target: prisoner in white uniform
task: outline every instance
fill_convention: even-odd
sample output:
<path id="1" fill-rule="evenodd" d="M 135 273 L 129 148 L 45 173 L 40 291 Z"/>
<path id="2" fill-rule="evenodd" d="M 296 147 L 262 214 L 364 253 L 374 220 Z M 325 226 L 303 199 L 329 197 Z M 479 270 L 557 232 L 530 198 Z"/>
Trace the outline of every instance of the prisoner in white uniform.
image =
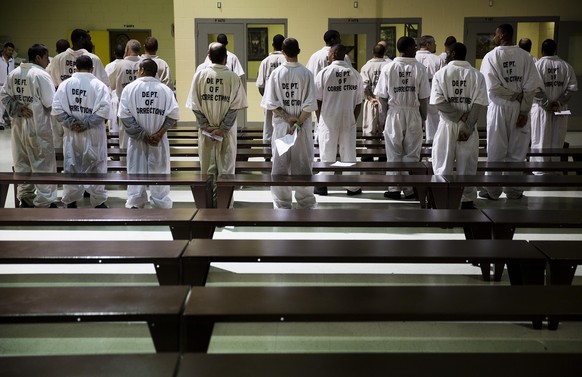
<path id="1" fill-rule="evenodd" d="M 117 63 L 113 71 L 109 76 L 110 87 L 116 94 L 119 99 L 123 90 L 126 86 L 138 78 L 139 64 L 142 59 L 139 55 L 141 48 L 140 42 L 134 39 L 132 39 L 127 42 L 125 49 L 125 58 Z M 128 148 L 128 136 L 126 135 L 124 126 L 119 128 L 119 146 L 122 148 Z"/>
<path id="2" fill-rule="evenodd" d="M 0 90 L 0 99 L 13 121 L 11 146 L 15 173 L 56 173 L 56 160 L 51 127 L 50 114 L 55 88 L 50 76 L 44 69 L 48 64 L 48 49 L 42 45 L 34 44 L 28 51 L 28 58 L 31 63 L 23 63 L 10 73 L 5 84 Z M 19 184 L 17 191 L 17 195 L 22 207 L 56 207 L 57 193 L 57 186 L 44 184 L 33 185 L 27 184 Z"/>
<path id="3" fill-rule="evenodd" d="M 158 45 L 158 40 L 152 36 L 148 36 L 144 43 L 144 48 L 146 53 L 141 55 L 141 59 L 145 59 L 148 58 L 154 60 L 158 66 L 158 70 L 156 76 L 161 82 L 169 87 L 173 91 L 175 90 L 169 66 L 166 61 L 161 58 L 157 55 Z"/>
<path id="4" fill-rule="evenodd" d="M 234 53 L 227 51 L 227 55 L 226 62 L 224 65 L 238 76 L 242 78 L 246 74 L 238 58 Z M 228 40 L 226 34 L 218 34 L 217 38 L 217 42 L 224 45 L 226 47 L 228 44 Z M 206 68 L 213 64 L 210 58 L 207 56 L 202 66 L 197 68 Z"/>
<path id="5" fill-rule="evenodd" d="M 90 35 L 86 30 L 80 29 L 74 29 L 71 34 L 72 47 L 63 52 L 56 55 L 52 60 L 47 69 L 56 87 L 57 87 L 65 80 L 71 77 L 74 72 L 75 62 L 79 56 L 84 55 L 91 57 L 93 61 L 93 74 L 101 81 L 109 87 L 109 79 L 102 63 L 99 57 L 91 52 L 94 48 Z M 52 123 L 55 148 L 62 148 L 64 130 L 60 124 L 54 119 Z"/>
<path id="6" fill-rule="evenodd" d="M 127 173 L 145 173 L 170 174 L 170 159 L 169 144 L 166 131 L 175 124 L 179 118 L 179 108 L 172 91 L 155 77 L 157 70 L 157 64 L 152 59 L 145 59 L 140 62 L 138 75 L 138 79 L 127 85 L 122 92 L 120 99 L 118 116 L 129 137 L 127 153 Z M 163 185 L 150 186 L 150 205 L 154 208 L 172 208 L 172 201 L 169 195 L 170 187 Z M 143 208 L 148 201 L 145 186 L 129 185 L 128 190 L 127 208 Z"/>
<path id="7" fill-rule="evenodd" d="M 119 125 L 117 115 L 118 106 L 119 98 L 115 90 L 110 89 L 111 98 L 110 107 L 110 114 L 108 118 L 109 127 L 109 131 L 115 133 L 119 133 Z M 114 71 L 116 66 L 119 62 L 123 60 L 125 49 L 123 45 L 117 45 L 114 50 L 114 54 L 116 59 L 109 63 L 105 66 L 105 70 L 108 76 L 109 77 Z"/>
<path id="8" fill-rule="evenodd" d="M 562 148 L 566 137 L 568 116 L 558 116 L 554 113 L 568 110 L 568 103 L 571 97 L 578 89 L 576 75 L 572 66 L 562 59 L 555 55 L 557 47 L 556 42 L 550 38 L 542 42 L 542 58 L 535 63 L 544 84 L 544 90 L 537 93 L 534 99 L 531 112 L 532 135 L 531 144 L 532 148 Z M 530 161 L 544 161 L 559 160 L 559 157 L 531 157 Z"/>
<path id="9" fill-rule="evenodd" d="M 534 95 L 543 85 L 541 78 L 530 55 L 516 45 L 512 45 L 513 27 L 507 23 L 497 27 L 494 40 L 497 46 L 485 55 L 480 69 L 485 77 L 490 102 L 487 111 L 487 161 L 521 162 L 525 160 L 530 142 L 530 126 L 528 122 L 528 116 L 531 108 Z M 497 200 L 504 190 L 508 199 L 520 199 L 523 195 L 523 189 L 518 187 L 486 187 L 484 191 L 479 192 L 479 196 L 493 200 Z"/>
<path id="10" fill-rule="evenodd" d="M 2 53 L 0 56 L 0 88 L 6 83 L 9 73 L 15 69 L 14 62 L 13 53 L 15 48 L 14 44 L 10 42 L 6 42 L 3 46 Z M 0 100 L 0 130 L 4 129 L 5 125 L 4 114 L 6 109 Z"/>
<path id="11" fill-rule="evenodd" d="M 401 37 L 397 43 L 397 48 L 401 56 L 397 57 L 383 68 L 374 93 L 379 99 L 388 103 L 388 108 L 384 132 L 385 146 L 388 162 L 419 162 L 422 143 L 422 123 L 425 118 L 430 94 L 430 88 L 426 68 L 415 59 L 416 43 L 412 37 Z M 400 187 L 390 187 L 384 196 L 391 199 L 400 199 Z M 411 199 L 415 196 L 412 187 L 403 187 L 403 191 L 406 199 Z M 387 175 L 397 175 L 399 172 L 387 172 Z"/>
<path id="12" fill-rule="evenodd" d="M 87 56 L 80 56 L 75 63 L 77 70 L 72 77 L 64 81 L 58 88 L 53 101 L 51 113 L 64 128 L 63 150 L 64 158 L 64 172 L 69 173 L 107 173 L 107 144 L 105 124 L 110 111 L 110 89 L 92 74 L 92 59 Z M 90 192 L 90 199 L 92 207 L 106 208 L 107 192 L 104 185 L 74 185 L 66 184 L 64 188 L 62 200 L 69 208 L 76 208 L 78 200 L 82 199 L 85 191 Z"/>
<path id="13" fill-rule="evenodd" d="M 479 138 L 476 126 L 478 118 L 488 103 L 486 91 L 486 86 L 483 75 L 466 61 L 466 46 L 461 43 L 456 43 L 449 47 L 448 64 L 433 76 L 430 104 L 438 108 L 440 115 L 440 123 L 436 132 L 432 148 L 432 166 L 435 175 L 453 175 L 455 166 L 457 175 L 475 175 L 477 170 L 479 147 Z M 476 196 L 476 187 L 464 187 L 461 203 L 461 209 L 471 209 L 475 208 L 473 204 Z"/>
<path id="14" fill-rule="evenodd" d="M 197 119 L 199 130 L 199 156 L 202 173 L 217 176 L 221 174 L 234 174 L 236 157 L 236 133 L 232 133 L 238 111 L 247 107 L 247 98 L 241 80 L 237 74 L 225 67 L 226 57 L 226 47 L 219 43 L 211 43 L 208 54 L 212 64 L 206 68 L 197 70 L 194 75 L 186 107 L 192 109 Z M 216 196 L 216 190 L 214 190 L 214 200 Z M 209 133 L 212 137 L 204 134 Z"/>
<path id="15" fill-rule="evenodd" d="M 374 58 L 365 63 L 360 72 L 362 77 L 364 89 L 363 122 L 362 121 L 363 133 L 367 135 L 382 134 L 386 115 L 386 109 L 378 99 L 373 94 L 379 78 L 381 70 L 388 62 L 384 56 L 385 48 L 382 44 L 377 44 L 373 49 Z"/>
<path id="16" fill-rule="evenodd" d="M 278 34 L 273 37 L 273 41 L 272 45 L 274 49 L 266 58 L 261 61 L 258 72 L 256 84 L 262 97 L 265 91 L 265 86 L 272 72 L 278 67 L 286 61 L 281 51 L 283 42 L 285 38 L 282 35 Z M 264 109 L 263 141 L 266 142 L 271 142 L 273 130 L 273 115 L 272 110 Z"/>
<path id="17" fill-rule="evenodd" d="M 416 53 L 416 59 L 426 67 L 428 75 L 429 85 L 432 85 L 432 80 L 436 72 L 446 64 L 439 56 L 435 55 L 436 49 L 436 43 L 434 37 L 427 35 L 420 37 L 419 44 L 420 49 Z M 439 113 L 435 106 L 429 105 L 427 111 L 427 117 L 425 123 L 425 139 L 427 144 L 432 143 L 433 139 L 438 127 L 439 121 Z"/>
<path id="18" fill-rule="evenodd" d="M 272 151 L 273 159 L 271 175 L 311 175 L 314 153 L 311 117 L 311 113 L 317 110 L 317 103 L 313 76 L 309 70 L 298 62 L 297 57 L 300 51 L 298 41 L 293 38 L 286 38 L 282 44 L 283 53 L 287 61 L 273 71 L 267 84 L 261 106 L 274 112 Z M 294 189 L 298 208 L 313 208 L 317 205 L 312 187 L 297 186 L 293 188 L 289 186 L 272 186 L 271 191 L 275 208 L 292 209 L 292 189 Z M 279 155 L 274 141 L 292 132 L 297 132 L 297 138 L 294 145 L 283 155 Z"/>
<path id="19" fill-rule="evenodd" d="M 338 43 L 331 48 L 328 57 L 330 64 L 318 73 L 315 79 L 316 94 L 319 110 L 317 114 L 319 127 L 318 132 L 320 159 L 324 162 L 335 162 L 339 151 L 340 161 L 348 163 L 356 162 L 356 122 L 360 112 L 363 99 L 363 82 L 360 73 L 344 60 L 346 48 Z M 362 193 L 360 187 L 347 187 L 349 195 Z"/>

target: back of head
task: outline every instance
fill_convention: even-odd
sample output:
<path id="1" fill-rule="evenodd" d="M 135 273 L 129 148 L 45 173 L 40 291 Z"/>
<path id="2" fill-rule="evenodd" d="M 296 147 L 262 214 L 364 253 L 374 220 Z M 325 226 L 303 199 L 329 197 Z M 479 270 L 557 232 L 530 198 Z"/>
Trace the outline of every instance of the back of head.
<path id="1" fill-rule="evenodd" d="M 296 58 L 300 51 L 298 41 L 294 38 L 287 38 L 283 41 L 282 46 L 282 50 L 285 54 L 287 56 L 290 58 Z"/>
<path id="2" fill-rule="evenodd" d="M 74 29 L 71 34 L 71 38 L 70 38 L 73 45 L 77 45 L 82 38 L 87 38 L 89 34 L 87 30 L 81 29 Z"/>
<path id="3" fill-rule="evenodd" d="M 128 41 L 126 45 L 126 49 L 127 55 L 131 55 L 129 53 L 131 52 L 134 56 L 139 54 L 141 50 L 141 44 L 138 40 L 134 39 L 132 39 Z"/>
<path id="4" fill-rule="evenodd" d="M 327 46 L 331 46 L 338 42 L 340 39 L 340 35 L 338 31 L 334 30 L 328 30 L 324 35 L 324 40 Z"/>
<path id="5" fill-rule="evenodd" d="M 273 44 L 272 42 L 273 47 L 276 51 L 280 51 L 282 50 L 282 46 L 285 39 L 284 35 L 278 34 L 273 37 Z"/>
<path id="6" fill-rule="evenodd" d="M 123 59 L 125 52 L 125 46 L 118 44 L 117 46 L 116 44 L 114 51 L 114 55 L 116 59 Z"/>
<path id="7" fill-rule="evenodd" d="M 219 64 L 223 65 L 225 62 L 227 54 L 227 50 L 225 45 L 220 43 L 212 43 L 211 45 L 210 43 L 208 54 L 209 58 L 213 64 Z"/>
<path id="8" fill-rule="evenodd" d="M 449 56 L 452 58 L 449 60 L 454 60 L 465 61 L 466 59 L 467 48 L 466 47 L 463 43 L 459 42 L 458 42 L 456 43 L 455 43 L 449 47 Z"/>
<path id="9" fill-rule="evenodd" d="M 424 48 L 428 47 L 430 45 L 434 45 L 435 43 L 434 37 L 430 35 L 423 35 L 425 36 L 421 36 L 419 40 L 419 47 Z"/>
<path id="10" fill-rule="evenodd" d="M 514 33 L 513 26 L 509 24 L 502 24 L 498 26 L 498 29 L 502 32 L 503 36 L 503 40 L 507 41 L 508 42 L 512 42 Z"/>
<path id="11" fill-rule="evenodd" d="M 158 67 L 155 61 L 151 59 L 147 58 L 148 59 L 143 59 L 139 64 L 140 69 L 143 69 L 143 76 L 147 76 L 154 77 L 156 76 Z"/>
<path id="12" fill-rule="evenodd" d="M 61 53 L 67 50 L 70 46 L 69 41 L 64 39 L 59 39 L 56 43 L 56 49 L 57 53 Z"/>
<path id="13" fill-rule="evenodd" d="M 46 55 L 48 55 L 48 50 L 45 45 L 39 44 L 33 44 L 28 50 L 28 58 L 29 62 L 34 63 L 36 59 L 37 56 L 42 57 Z"/>
<path id="14" fill-rule="evenodd" d="M 445 48 L 447 48 L 451 46 L 455 43 L 457 43 L 457 41 L 456 37 L 452 36 L 448 36 L 446 39 L 444 44 Z"/>
<path id="15" fill-rule="evenodd" d="M 334 60 L 339 61 L 343 61 L 345 58 L 346 53 L 346 49 L 344 45 L 340 44 L 337 44 L 332 46 L 330 51 L 334 54 Z"/>
<path id="16" fill-rule="evenodd" d="M 518 45 L 520 48 L 528 52 L 528 53 L 531 52 L 532 46 L 532 41 L 528 38 L 523 38 L 519 41 Z"/>
<path id="17" fill-rule="evenodd" d="M 78 71 L 91 71 L 93 67 L 93 61 L 90 56 L 84 55 L 80 55 L 75 62 L 75 67 L 76 67 Z"/>
<path id="18" fill-rule="evenodd" d="M 401 36 L 397 42 L 397 47 L 398 51 L 402 54 L 404 54 L 408 52 L 410 54 L 412 50 L 416 44 L 415 40 L 411 37 L 405 36 L 402 37 Z"/>
<path id="19" fill-rule="evenodd" d="M 155 54 L 157 52 L 158 48 L 158 41 L 155 37 L 149 36 L 145 39 L 144 46 L 144 48 L 146 52 Z"/>
<path id="20" fill-rule="evenodd" d="M 384 45 L 379 43 L 373 47 L 373 53 L 374 57 L 379 58 L 383 58 L 386 50 Z"/>
<path id="21" fill-rule="evenodd" d="M 221 44 L 225 46 L 228 44 L 228 39 L 226 35 L 222 33 L 220 34 L 218 34 L 216 41 Z"/>
<path id="22" fill-rule="evenodd" d="M 546 39 L 542 44 L 542 48 L 541 46 L 543 56 L 552 56 L 556 54 L 557 48 L 557 43 L 552 39 Z"/>

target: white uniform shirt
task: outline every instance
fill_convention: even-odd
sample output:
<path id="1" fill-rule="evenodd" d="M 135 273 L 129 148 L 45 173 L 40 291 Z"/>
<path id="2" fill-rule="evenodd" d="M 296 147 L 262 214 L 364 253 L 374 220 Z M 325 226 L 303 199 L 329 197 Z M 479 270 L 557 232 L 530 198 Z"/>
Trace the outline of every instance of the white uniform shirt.
<path id="1" fill-rule="evenodd" d="M 247 108 L 247 98 L 240 77 L 224 65 L 212 64 L 208 67 L 203 69 L 198 69 L 194 76 L 188 98 L 185 107 L 195 110 L 201 111 L 206 117 L 211 127 L 219 127 L 222 121 L 229 110 L 235 110 Z"/>
<path id="2" fill-rule="evenodd" d="M 317 104 L 314 81 L 312 74 L 306 67 L 297 62 L 285 62 L 271 73 L 270 79 L 266 82 L 265 93 L 260 106 L 268 110 L 274 110 L 280 107 L 287 113 L 295 117 L 299 117 L 302 112 L 311 112 L 317 110 Z M 283 122 L 282 118 L 274 117 L 275 122 Z"/>
<path id="3" fill-rule="evenodd" d="M 7 62 L 4 57 L 0 55 L 0 86 L 3 85 L 6 81 L 9 73 L 15 69 L 14 64 L 14 59 L 11 57 Z"/>
<path id="4" fill-rule="evenodd" d="M 111 62 L 107 64 L 104 68 L 107 75 L 109 76 L 113 73 L 118 62 L 119 62 L 124 59 L 116 59 Z"/>
<path id="5" fill-rule="evenodd" d="M 29 118 L 17 117 L 13 119 L 14 124 L 13 127 L 25 127 L 31 134 L 35 134 L 44 139 L 50 139 L 52 144 L 52 130 L 50 122 L 50 111 L 52 104 L 55 91 L 55 86 L 49 74 L 40 66 L 33 63 L 23 63 L 9 74 L 6 84 L 0 90 L 0 98 L 4 103 L 4 98 L 9 96 L 18 102 L 27 106 L 33 111 L 33 117 Z"/>
<path id="6" fill-rule="evenodd" d="M 100 59 L 97 55 L 91 53 L 84 49 L 74 50 L 68 48 L 67 50 L 55 56 L 46 69 L 49 73 L 56 87 L 58 87 L 61 82 L 71 77 L 75 70 L 75 62 L 79 56 L 84 55 L 91 57 L 93 64 L 93 74 L 101 81 L 109 87 L 109 78 Z"/>
<path id="7" fill-rule="evenodd" d="M 227 51 L 226 67 L 236 74 L 238 77 L 244 76 L 245 72 L 237 56 L 231 52 Z M 202 64 L 198 66 L 197 70 L 202 68 L 206 68 L 212 65 L 209 57 L 207 56 L 205 60 Z"/>
<path id="8" fill-rule="evenodd" d="M 440 70 L 434 75 L 430 99 L 430 104 L 434 105 L 446 102 L 459 111 L 464 113 L 469 111 L 474 103 L 481 105 L 488 106 L 488 100 L 486 90 L 485 79 L 479 71 L 471 66 L 467 61 L 452 61 Z"/>
<path id="9" fill-rule="evenodd" d="M 428 80 L 428 75 L 425 67 L 414 58 L 396 57 L 392 62 L 387 64 L 382 70 L 376 87 L 374 93 L 377 97 L 388 98 L 388 106 L 399 107 L 418 108 L 420 105 L 419 99 L 429 98 L 431 89 Z"/>
<path id="10" fill-rule="evenodd" d="M 360 74 L 350 64 L 343 61 L 333 61 L 332 64 L 322 69 L 315 79 L 316 95 L 318 101 L 322 101 L 320 118 L 323 122 L 331 127 L 340 127 L 344 125 L 353 125 L 357 121 L 354 118 L 354 108 L 363 102 L 363 82 Z"/>
<path id="11" fill-rule="evenodd" d="M 161 127 L 166 117 L 179 120 L 179 108 L 173 93 L 169 88 L 154 77 L 145 76 L 147 77 L 141 77 L 129 84 L 125 87 L 120 97 L 118 115 L 120 119 L 132 117 L 136 119 L 138 124 L 146 130 L 150 134 L 157 132 Z"/>
<path id="12" fill-rule="evenodd" d="M 433 54 L 428 51 L 424 51 L 418 50 L 416 54 L 415 58 L 426 67 L 428 75 L 429 83 L 432 83 L 432 80 L 435 73 L 445 65 L 443 60 L 438 56 Z"/>
<path id="13" fill-rule="evenodd" d="M 259 68 L 256 83 L 257 88 L 265 88 L 266 83 L 270 76 L 273 71 L 278 67 L 283 64 L 286 60 L 284 56 L 281 51 L 274 51 L 261 61 Z"/>
<path id="14" fill-rule="evenodd" d="M 121 94 L 124 88 L 129 84 L 137 79 L 138 77 L 139 64 L 142 59 L 138 56 L 127 56 L 116 64 L 114 71 L 109 75 L 109 80 L 111 89 L 115 91 L 118 97 L 121 98 Z"/>
<path id="15" fill-rule="evenodd" d="M 328 55 L 331 48 L 330 46 L 325 46 L 320 50 L 314 53 L 310 58 L 306 66 L 312 73 L 315 78 L 322 69 L 329 65 L 328 60 Z M 351 62 L 348 56 L 349 55 L 345 55 L 344 61 L 351 66 Z"/>
<path id="16" fill-rule="evenodd" d="M 557 101 L 566 90 L 573 92 L 578 90 L 576 74 L 572 66 L 562 59 L 557 56 L 544 56 L 537 61 L 535 65 L 541 76 L 544 86 L 544 91 L 549 101 L 553 102 Z"/>
<path id="17" fill-rule="evenodd" d="M 383 58 L 373 58 L 364 64 L 361 69 L 361 74 L 364 86 L 364 87 L 369 86 L 372 93 L 377 84 L 382 69 L 388 62 Z"/>
<path id="18" fill-rule="evenodd" d="M 160 58 L 156 55 L 141 54 L 141 59 L 147 59 L 147 58 L 151 59 L 156 63 L 158 68 L 156 76 L 162 83 L 166 85 L 172 90 L 174 90 L 174 86 L 169 66 L 166 61 Z"/>
<path id="19" fill-rule="evenodd" d="M 498 99 L 503 99 L 508 100 L 514 95 L 521 93 L 527 94 L 521 104 L 521 111 L 529 112 L 532 103 L 533 95 L 538 88 L 543 88 L 543 83 L 530 54 L 517 46 L 498 46 L 486 54 L 482 62 L 480 71 L 484 74 L 487 85 L 488 95 L 490 101 L 494 102 Z"/>

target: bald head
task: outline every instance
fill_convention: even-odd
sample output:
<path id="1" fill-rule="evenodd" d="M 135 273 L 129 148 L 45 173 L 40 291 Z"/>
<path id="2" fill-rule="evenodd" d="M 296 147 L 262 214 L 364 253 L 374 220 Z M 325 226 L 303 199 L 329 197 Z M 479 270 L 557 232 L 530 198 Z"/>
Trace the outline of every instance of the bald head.
<path id="1" fill-rule="evenodd" d="M 212 63 L 215 64 L 219 64 L 223 65 L 226 64 L 226 60 L 227 52 L 226 46 L 220 43 L 216 42 L 210 44 L 208 52 L 208 56 Z"/>
<path id="2" fill-rule="evenodd" d="M 134 39 L 132 39 L 127 42 L 125 52 L 125 56 L 138 56 L 141 50 L 141 44 L 138 40 Z"/>

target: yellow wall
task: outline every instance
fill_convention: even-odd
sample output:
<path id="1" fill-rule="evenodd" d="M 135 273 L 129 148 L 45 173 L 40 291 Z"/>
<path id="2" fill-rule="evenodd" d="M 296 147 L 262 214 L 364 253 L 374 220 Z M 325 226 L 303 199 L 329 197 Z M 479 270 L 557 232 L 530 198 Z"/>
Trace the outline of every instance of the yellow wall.
<path id="1" fill-rule="evenodd" d="M 550 2 L 540 0 L 516 1 L 504 1 L 494 0 L 494 7 L 488 7 L 489 1 L 451 0 L 444 3 L 431 0 L 406 1 L 388 0 L 359 0 L 359 8 L 352 8 L 353 1 L 340 2 L 332 0 L 296 0 L 291 3 L 287 0 L 223 0 L 221 9 L 216 8 L 216 1 L 174 0 L 174 20 L 176 27 L 175 49 L 176 57 L 177 92 L 179 104 L 183 107 L 195 67 L 193 63 L 195 55 L 194 18 L 286 18 L 288 22 L 288 35 L 297 38 L 302 52 L 298 58 L 304 65 L 312 53 L 323 46 L 322 34 L 327 30 L 328 18 L 403 18 L 422 17 L 422 34 L 432 34 L 437 41 L 438 53 L 442 52 L 444 39 L 450 35 L 455 35 L 462 41 L 465 17 L 505 17 L 514 15 L 525 16 L 560 16 L 562 20 L 582 20 L 582 7 L 574 6 L 572 0 L 557 0 Z M 183 110 L 181 114 L 183 120 L 194 120 L 193 113 Z M 253 94 L 248 103 L 258 106 L 255 102 L 261 99 Z M 256 92 L 256 88 L 249 88 L 250 91 Z"/>

